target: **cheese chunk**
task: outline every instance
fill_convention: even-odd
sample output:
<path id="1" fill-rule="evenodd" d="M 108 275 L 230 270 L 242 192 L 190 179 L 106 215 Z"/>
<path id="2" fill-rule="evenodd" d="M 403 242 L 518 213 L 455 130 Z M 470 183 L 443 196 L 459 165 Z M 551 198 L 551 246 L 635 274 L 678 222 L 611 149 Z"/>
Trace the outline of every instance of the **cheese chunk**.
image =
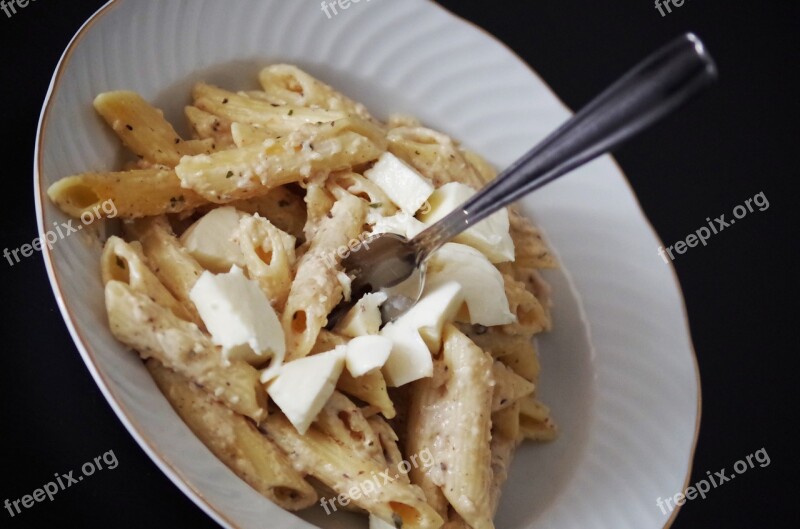
<path id="1" fill-rule="evenodd" d="M 470 323 L 487 326 L 502 325 L 516 322 L 516 317 L 509 309 L 508 299 L 505 292 L 505 285 L 502 274 L 481 252 L 469 246 L 456 243 L 448 243 L 432 255 L 428 262 L 426 285 L 426 291 L 451 281 L 457 281 L 463 289 L 463 294 L 469 311 Z"/>
<path id="2" fill-rule="evenodd" d="M 385 152 L 378 160 L 373 167 L 364 174 L 365 177 L 380 187 L 392 201 L 405 213 L 412 216 L 417 212 L 433 192 L 434 188 L 430 181 L 420 174 L 412 167 L 389 152 Z"/>
<path id="3" fill-rule="evenodd" d="M 190 292 L 190 297 L 212 337 L 213 343 L 222 346 L 224 355 L 229 359 L 238 358 L 257 365 L 272 357 L 271 369 L 276 368 L 283 360 L 285 353 L 285 342 L 283 329 L 277 316 L 269 301 L 256 282 L 246 278 L 241 269 L 234 265 L 229 273 L 215 275 L 207 271 L 202 274 Z"/>
<path id="4" fill-rule="evenodd" d="M 387 300 L 388 296 L 385 292 L 376 292 L 366 294 L 354 305 L 336 326 L 336 332 L 345 336 L 353 338 L 359 336 L 378 334 L 382 321 L 380 310 L 380 306 Z"/>
<path id="5" fill-rule="evenodd" d="M 424 223 L 412 216 L 402 211 L 394 215 L 388 216 L 377 216 L 372 218 L 368 217 L 367 223 L 373 225 L 371 234 L 392 233 L 404 236 L 409 239 L 413 238 L 427 227 Z"/>
<path id="6" fill-rule="evenodd" d="M 513 261 L 515 256 L 514 244 L 509 232 L 510 224 L 508 210 L 504 208 L 456 236 L 453 241 L 468 245 L 479 250 L 486 255 L 489 260 L 494 263 Z M 440 220 L 460 206 L 475 194 L 474 190 L 467 185 L 459 182 L 451 182 L 440 187 L 429 197 L 430 210 L 419 214 L 419 219 L 427 225 L 431 225 Z"/>
<path id="7" fill-rule="evenodd" d="M 433 364 L 431 354 L 429 349 L 417 330 L 402 326 L 398 326 L 395 322 L 386 325 L 380 335 L 392 341 L 392 351 L 382 370 L 388 386 L 398 387 L 422 378 L 431 377 L 433 373 Z"/>
<path id="8" fill-rule="evenodd" d="M 437 354 L 441 348 L 442 332 L 445 323 L 452 322 L 465 300 L 462 287 L 457 281 L 444 281 L 426 289 L 421 298 L 414 306 L 396 320 L 394 324 L 412 329 L 416 329 L 420 334 L 432 353 Z"/>
<path id="9" fill-rule="evenodd" d="M 354 377 L 359 377 L 375 369 L 383 367 L 390 355 L 392 348 L 392 341 L 385 337 L 379 336 L 360 336 L 349 341 L 346 347 L 346 366 L 349 373 Z"/>
<path id="10" fill-rule="evenodd" d="M 444 324 L 452 320 L 464 302 L 461 286 L 456 282 L 446 282 L 428 291 L 417 304 L 395 321 L 385 326 L 380 335 L 392 340 L 392 351 L 382 371 L 389 385 L 397 387 L 421 378 L 433 376 L 433 365 L 431 353 L 437 353 L 441 347 L 442 328 Z"/>
<path id="11" fill-rule="evenodd" d="M 333 393 L 337 382 L 345 364 L 346 349 L 343 345 L 334 350 L 310 356 L 287 363 L 282 366 L 278 375 L 267 389 L 269 395 L 301 435 L 306 432 Z"/>
<path id="12" fill-rule="evenodd" d="M 228 272 L 233 265 L 244 267 L 244 257 L 237 242 L 232 239 L 239 226 L 240 219 L 247 215 L 229 206 L 212 210 L 187 229 L 180 239 L 182 243 L 193 257 L 206 269 L 215 273 L 221 273 Z"/>

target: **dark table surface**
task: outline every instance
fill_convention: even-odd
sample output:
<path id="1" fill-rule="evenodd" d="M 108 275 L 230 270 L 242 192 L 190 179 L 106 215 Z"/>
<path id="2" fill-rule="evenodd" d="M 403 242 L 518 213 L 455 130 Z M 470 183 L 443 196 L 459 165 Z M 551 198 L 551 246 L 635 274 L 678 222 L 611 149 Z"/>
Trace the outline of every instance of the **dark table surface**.
<path id="1" fill-rule="evenodd" d="M 628 144 L 616 156 L 661 238 L 669 244 L 684 238 L 709 218 L 763 191 L 771 206 L 681 257 L 674 263 L 683 286 L 702 378 L 703 412 L 692 482 L 762 448 L 770 455 L 771 464 L 712 491 L 705 500 L 688 502 L 673 527 L 798 527 L 800 518 L 793 473 L 797 471 L 797 312 L 796 299 L 797 225 L 790 184 L 800 174 L 789 162 L 798 147 L 800 7 L 790 0 L 755 1 L 689 0 L 663 17 L 650 0 L 541 0 L 534 2 L 441 0 L 441 4 L 494 34 L 527 61 L 572 109 L 580 106 L 646 53 L 684 31 L 693 30 L 703 38 L 719 63 L 721 82 L 686 110 Z M 13 518 L 2 507 L 0 527 L 35 528 L 53 525 L 84 528 L 211 527 L 216 526 L 163 476 L 128 434 L 98 390 L 78 354 L 57 309 L 40 257 L 15 266 L 1 265 L 4 351 L 0 352 L 0 501 L 19 498 L 60 474 L 111 450 L 119 464 Z M 10 18 L 0 12 L 3 127 L 2 164 L 7 203 L 2 209 L 1 248 L 15 248 L 36 237 L 31 179 L 34 139 L 39 113 L 52 72 L 65 46 L 84 20 L 105 2 L 100 0 L 38 0 Z"/>

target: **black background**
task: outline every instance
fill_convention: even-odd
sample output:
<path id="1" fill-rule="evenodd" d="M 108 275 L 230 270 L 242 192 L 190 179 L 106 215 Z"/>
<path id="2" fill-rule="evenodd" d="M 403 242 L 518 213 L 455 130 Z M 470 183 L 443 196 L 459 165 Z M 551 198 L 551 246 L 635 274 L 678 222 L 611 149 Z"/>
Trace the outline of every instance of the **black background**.
<path id="1" fill-rule="evenodd" d="M 704 218 L 730 212 L 733 207 L 763 190 L 771 205 L 675 260 L 675 266 L 683 286 L 702 378 L 703 414 L 692 482 L 764 447 L 772 463 L 685 505 L 673 527 L 798 527 L 797 466 L 797 308 L 795 304 L 797 249 L 796 199 L 789 186 L 799 173 L 789 162 L 798 151 L 798 67 L 800 35 L 800 8 L 791 0 L 755 1 L 690 0 L 663 18 L 650 0 L 559 0 L 471 2 L 442 0 L 441 4 L 489 31 L 521 55 L 571 108 L 577 108 L 650 51 L 685 30 L 697 31 L 717 59 L 721 82 L 684 111 L 633 141 L 616 155 L 662 240 L 671 245 L 704 224 Z M 214 523 L 178 491 L 135 444 L 103 398 L 79 356 L 58 313 L 40 256 L 11 267 L 1 262 L 4 349 L 0 354 L 0 500 L 19 498 L 48 482 L 55 472 L 66 472 L 111 449 L 120 464 L 11 519 L 5 509 L 0 510 L 1 527 L 31 528 L 54 524 L 85 528 L 214 527 Z M 2 179 L 5 190 L 0 247 L 16 248 L 36 237 L 31 175 L 36 124 L 50 78 L 63 49 L 84 20 L 105 2 L 98 0 L 37 0 L 9 20 L 0 12 L 2 96 Z"/>

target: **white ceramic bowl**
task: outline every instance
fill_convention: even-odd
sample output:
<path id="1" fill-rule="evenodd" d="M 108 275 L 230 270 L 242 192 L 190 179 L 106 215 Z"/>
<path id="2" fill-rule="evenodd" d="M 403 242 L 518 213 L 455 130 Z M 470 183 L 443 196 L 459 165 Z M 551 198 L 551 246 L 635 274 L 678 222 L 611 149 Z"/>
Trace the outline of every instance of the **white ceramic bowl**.
<path id="1" fill-rule="evenodd" d="M 46 187 L 61 177 L 86 170 L 116 168 L 121 146 L 95 114 L 90 103 L 99 91 L 132 88 L 160 106 L 175 123 L 183 123 L 181 111 L 193 82 L 202 79 L 233 88 L 254 87 L 258 68 L 274 61 L 296 63 L 384 116 L 394 110 L 416 114 L 430 125 L 450 133 L 500 167 L 506 166 L 568 117 L 569 112 L 529 68 L 493 38 L 425 0 L 362 0 L 328 18 L 317 0 L 118 0 L 110 2 L 83 26 L 68 47 L 54 75 L 39 127 L 35 164 L 36 200 L 40 231 L 65 218 L 45 197 Z M 605 157 L 523 200 L 523 208 L 547 233 L 563 264 L 563 270 L 548 275 L 555 292 L 555 330 L 540 340 L 544 373 L 540 390 L 562 427 L 561 439 L 549 445 L 526 444 L 518 453 L 497 519 L 497 528 L 643 529 L 667 527 L 671 519 L 656 506 L 656 499 L 681 491 L 688 477 L 699 421 L 699 380 L 680 291 L 674 272 L 655 253 L 660 244 L 623 176 L 611 159 Z M 115 341 L 107 329 L 98 264 L 99 247 L 74 234 L 44 254 L 53 289 L 64 318 L 84 361 L 118 417 L 156 464 L 196 504 L 225 527 L 255 528 L 366 527 L 347 518 L 326 517 L 321 510 L 295 517 L 262 498 L 224 466 L 191 434 L 156 388 L 138 358 Z"/>

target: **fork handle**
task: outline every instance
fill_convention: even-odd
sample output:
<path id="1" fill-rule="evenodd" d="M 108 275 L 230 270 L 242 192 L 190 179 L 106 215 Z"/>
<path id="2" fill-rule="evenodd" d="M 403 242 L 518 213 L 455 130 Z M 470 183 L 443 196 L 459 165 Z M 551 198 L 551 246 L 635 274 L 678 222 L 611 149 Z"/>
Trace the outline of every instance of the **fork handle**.
<path id="1" fill-rule="evenodd" d="M 516 200 L 597 157 L 610 151 L 679 107 L 717 78 L 717 69 L 713 60 L 698 37 L 690 32 L 669 43 L 651 55 L 615 83 L 461 206 L 414 238 L 413 242 L 417 249 L 419 263 L 423 262 L 430 254 L 463 231 Z"/>

